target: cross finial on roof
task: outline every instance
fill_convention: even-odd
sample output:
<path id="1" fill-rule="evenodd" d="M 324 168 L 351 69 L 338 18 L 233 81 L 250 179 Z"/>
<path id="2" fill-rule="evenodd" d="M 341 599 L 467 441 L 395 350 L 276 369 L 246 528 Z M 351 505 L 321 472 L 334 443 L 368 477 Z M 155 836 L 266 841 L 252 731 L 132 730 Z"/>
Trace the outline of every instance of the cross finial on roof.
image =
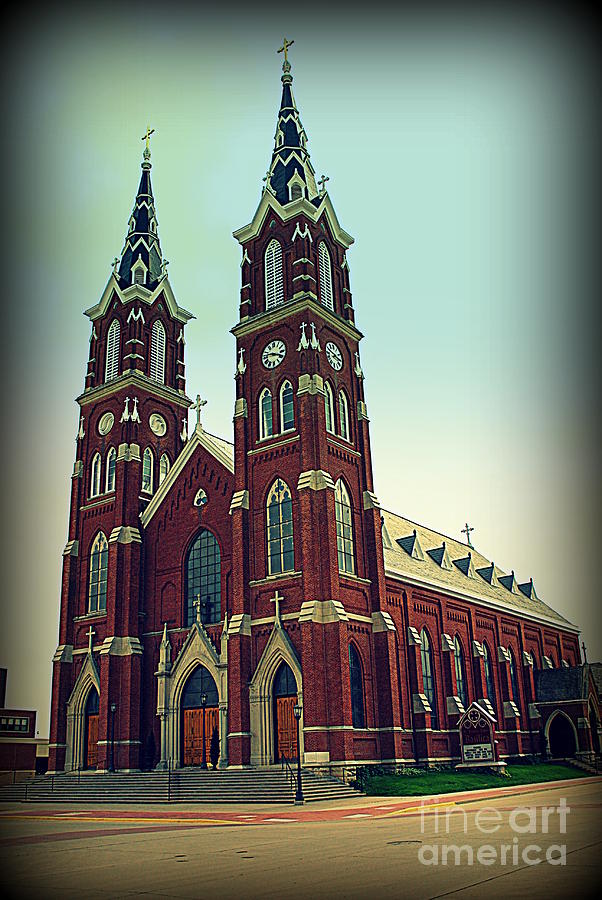
<path id="1" fill-rule="evenodd" d="M 91 656 L 92 652 L 92 642 L 93 636 L 97 633 L 93 630 L 91 625 L 90 624 L 88 632 L 85 633 L 88 637 L 88 652 Z"/>
<path id="2" fill-rule="evenodd" d="M 294 39 L 289 41 L 285 37 L 283 41 L 283 46 L 276 52 L 284 52 L 284 63 L 286 64 L 288 61 L 288 55 L 287 57 L 288 48 L 294 43 Z"/>
<path id="3" fill-rule="evenodd" d="M 587 663 L 587 648 L 584 642 L 582 642 L 582 646 L 584 661 L 584 663 Z"/>
<path id="4" fill-rule="evenodd" d="M 473 545 L 472 545 L 470 537 L 470 533 L 475 530 L 474 527 L 470 526 L 466 522 L 465 528 L 461 529 L 461 533 L 466 533 L 466 541 L 468 546 L 474 549 Z"/>
<path id="5" fill-rule="evenodd" d="M 195 409 L 197 413 L 197 427 L 202 428 L 201 421 L 201 410 L 203 406 L 207 404 L 208 400 L 202 400 L 200 394 L 197 394 L 196 399 L 196 403 L 192 404 L 191 408 Z"/>
<path id="6" fill-rule="evenodd" d="M 280 609 L 280 601 L 284 599 L 279 593 L 276 589 L 274 597 L 270 598 L 270 602 L 275 602 L 275 619 L 277 624 L 281 624 Z"/>
<path id="7" fill-rule="evenodd" d="M 146 141 L 146 150 L 149 151 L 149 142 L 151 135 L 155 132 L 155 128 L 151 129 L 148 125 L 147 128 L 145 135 L 140 139 Z"/>
<path id="8" fill-rule="evenodd" d="M 318 184 L 320 185 L 320 193 L 325 193 L 325 183 L 329 180 L 330 180 L 328 176 L 325 176 L 323 173 L 322 178 L 318 180 Z"/>

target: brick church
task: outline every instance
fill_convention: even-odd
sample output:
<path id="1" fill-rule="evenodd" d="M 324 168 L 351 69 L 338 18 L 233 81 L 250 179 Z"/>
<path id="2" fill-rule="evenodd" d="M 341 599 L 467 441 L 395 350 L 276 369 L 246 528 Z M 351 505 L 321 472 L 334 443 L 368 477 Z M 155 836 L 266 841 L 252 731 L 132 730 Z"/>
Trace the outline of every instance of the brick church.
<path id="1" fill-rule="evenodd" d="M 599 700 L 591 670 L 581 659 L 578 629 L 539 599 L 532 580 L 520 583 L 467 543 L 462 543 L 383 509 L 374 492 L 369 420 L 347 252 L 354 239 L 341 227 L 323 178 L 317 183 L 296 101 L 285 41 L 281 99 L 271 160 L 261 199 L 251 222 L 233 233 L 242 248 L 239 317 L 232 330 L 236 343 L 233 442 L 203 430 L 200 396 L 194 404 L 186 393 L 185 332 L 192 313 L 180 306 L 171 288 L 159 238 L 147 131 L 141 177 L 123 249 L 99 301 L 85 312 L 91 320 L 90 346 L 76 442 L 67 543 L 64 550 L 59 635 L 53 666 L 49 772 L 160 769 L 198 765 L 219 747 L 219 767 L 260 767 L 301 755 L 303 765 L 344 777 L 357 765 L 458 761 L 458 719 L 474 699 L 494 717 L 500 756 L 589 753 L 599 750 Z"/>

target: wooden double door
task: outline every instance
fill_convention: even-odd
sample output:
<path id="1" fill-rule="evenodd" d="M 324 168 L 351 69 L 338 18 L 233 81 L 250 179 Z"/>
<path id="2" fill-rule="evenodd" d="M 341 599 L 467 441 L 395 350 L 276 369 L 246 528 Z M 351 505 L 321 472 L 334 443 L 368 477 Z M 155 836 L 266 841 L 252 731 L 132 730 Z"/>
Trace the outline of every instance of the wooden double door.
<path id="1" fill-rule="evenodd" d="M 297 695 L 293 696 L 276 696 L 275 701 L 275 761 L 278 762 L 283 756 L 290 760 L 296 759 L 298 754 L 297 733 L 297 725 L 294 713 L 294 708 L 297 702 Z"/>
<path id="2" fill-rule="evenodd" d="M 203 713 L 205 720 L 205 759 L 208 766 L 210 762 L 210 748 L 213 729 L 217 728 L 219 736 L 219 712 L 218 707 L 206 707 L 205 709 L 199 708 L 188 708 L 183 710 L 183 744 L 182 765 L 187 766 L 198 766 L 202 764 L 203 750 Z"/>
<path id="3" fill-rule="evenodd" d="M 95 714 L 88 714 L 86 720 L 86 745 L 85 768 L 96 768 L 98 761 L 98 742 L 99 716 L 96 712 Z"/>

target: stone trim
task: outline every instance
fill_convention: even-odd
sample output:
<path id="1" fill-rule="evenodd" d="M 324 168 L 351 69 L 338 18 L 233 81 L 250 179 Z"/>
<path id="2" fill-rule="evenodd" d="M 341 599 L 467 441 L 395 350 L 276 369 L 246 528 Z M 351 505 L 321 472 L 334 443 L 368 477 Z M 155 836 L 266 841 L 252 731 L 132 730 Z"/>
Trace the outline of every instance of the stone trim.
<path id="1" fill-rule="evenodd" d="M 235 510 L 242 509 L 249 509 L 249 490 L 241 490 L 233 493 L 229 511 L 230 516 Z"/>
<path id="2" fill-rule="evenodd" d="M 510 662 L 511 660 L 510 651 L 506 648 L 499 644 L 498 649 L 498 661 L 503 663 L 504 662 Z"/>
<path id="3" fill-rule="evenodd" d="M 508 700 L 503 702 L 503 708 L 504 718 L 520 718 L 520 712 L 514 700 Z"/>
<path id="4" fill-rule="evenodd" d="M 460 698 L 455 695 L 447 696 L 446 701 L 446 707 L 448 715 L 460 715 L 464 714 L 465 710 L 462 702 Z"/>
<path id="5" fill-rule="evenodd" d="M 116 462 L 124 461 L 126 462 L 133 461 L 140 461 L 141 458 L 139 445 L 135 443 L 129 445 L 126 443 L 121 443 L 118 447 L 117 457 Z"/>
<path id="6" fill-rule="evenodd" d="M 83 461 L 79 459 L 75 461 L 73 471 L 72 478 L 83 477 Z"/>
<path id="7" fill-rule="evenodd" d="M 416 628 L 412 626 L 408 626 L 408 644 L 411 646 L 422 646 L 422 642 L 420 634 Z"/>
<path id="8" fill-rule="evenodd" d="M 390 614 L 385 611 L 377 611 L 372 613 L 371 617 L 372 621 L 372 629 L 373 633 L 392 632 L 396 632 L 396 628 Z"/>
<path id="9" fill-rule="evenodd" d="M 240 417 L 247 418 L 248 416 L 248 408 L 246 398 L 237 398 L 235 402 L 234 414 L 234 418 Z"/>
<path id="10" fill-rule="evenodd" d="M 53 662 L 72 663 L 73 659 L 73 645 L 69 644 L 58 645 L 52 659 Z"/>
<path id="11" fill-rule="evenodd" d="M 423 693 L 415 693 L 412 695 L 413 707 L 414 713 L 433 713 L 427 696 Z"/>
<path id="12" fill-rule="evenodd" d="M 359 400 L 357 404 L 357 413 L 359 421 L 364 421 L 369 422 L 370 420 L 367 411 L 367 407 L 365 401 Z"/>
<path id="13" fill-rule="evenodd" d="M 251 636 L 251 618 L 249 614 L 235 614 L 230 619 L 228 625 L 228 638 L 237 634 Z"/>
<path id="14" fill-rule="evenodd" d="M 308 470 L 300 473 L 297 485 L 297 490 L 310 489 L 316 491 L 327 489 L 336 489 L 333 480 L 329 473 L 323 470 Z"/>
<path id="15" fill-rule="evenodd" d="M 484 651 L 483 644 L 478 642 L 477 640 L 473 640 L 472 642 L 473 658 L 484 658 Z"/>
<path id="16" fill-rule="evenodd" d="M 136 543 L 141 544 L 142 542 L 141 536 L 139 530 L 132 526 L 118 526 L 112 530 L 109 539 L 109 544 L 114 543 L 127 544 Z"/>
<path id="17" fill-rule="evenodd" d="M 124 657 L 122 656 L 142 655 L 143 649 L 140 641 L 138 637 L 122 636 L 110 636 L 105 638 L 100 647 L 100 656 L 108 655 Z"/>
<path id="18" fill-rule="evenodd" d="M 371 509 L 380 509 L 381 505 L 375 493 L 368 491 L 363 491 L 363 506 L 364 510 Z"/>
<path id="19" fill-rule="evenodd" d="M 63 556 L 70 556 L 77 557 L 79 549 L 79 540 L 72 540 L 67 543 L 63 551 Z"/>
<path id="20" fill-rule="evenodd" d="M 323 384 L 324 386 L 323 378 L 317 374 L 312 375 L 306 373 L 299 375 L 297 396 L 300 396 L 305 393 L 309 393 L 310 395 L 323 394 L 324 390 Z"/>
<path id="21" fill-rule="evenodd" d="M 349 618 L 341 601 L 336 600 L 312 601 L 303 601 L 299 616 L 299 624 L 310 622 L 316 622 L 322 624 L 340 621 L 348 621 Z"/>
<path id="22" fill-rule="evenodd" d="M 443 652 L 449 652 L 454 653 L 455 649 L 454 642 L 450 635 L 446 633 L 441 633 L 442 649 Z"/>

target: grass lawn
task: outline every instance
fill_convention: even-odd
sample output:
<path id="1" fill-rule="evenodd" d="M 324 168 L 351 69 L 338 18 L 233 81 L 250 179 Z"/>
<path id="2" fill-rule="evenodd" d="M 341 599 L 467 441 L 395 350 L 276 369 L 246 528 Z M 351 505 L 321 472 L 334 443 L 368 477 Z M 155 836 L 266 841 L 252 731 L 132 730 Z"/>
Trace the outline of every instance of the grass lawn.
<path id="1" fill-rule="evenodd" d="M 402 775 L 378 775 L 366 778 L 362 790 L 368 795 L 389 796 L 418 796 L 479 789 L 491 787 L 501 787 L 584 777 L 589 774 L 564 764 L 541 764 L 508 765 L 507 769 L 508 777 L 501 777 L 497 774 L 448 770 Z"/>

